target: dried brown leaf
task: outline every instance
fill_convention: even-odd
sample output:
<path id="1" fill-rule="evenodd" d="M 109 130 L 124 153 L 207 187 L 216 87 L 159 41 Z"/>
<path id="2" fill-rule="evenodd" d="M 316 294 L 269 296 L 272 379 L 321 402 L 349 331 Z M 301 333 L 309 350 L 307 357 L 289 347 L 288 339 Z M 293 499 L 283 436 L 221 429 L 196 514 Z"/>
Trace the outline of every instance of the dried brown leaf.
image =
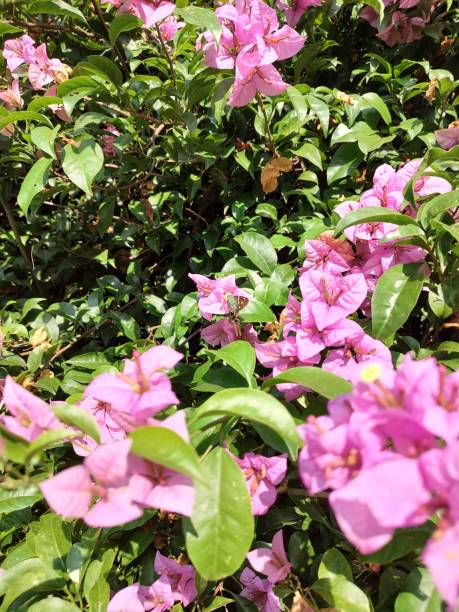
<path id="1" fill-rule="evenodd" d="M 264 193 L 269 193 L 275 191 L 278 185 L 277 178 L 282 174 L 288 172 L 292 169 L 293 163 L 291 160 L 283 157 L 275 157 L 270 160 L 267 163 L 261 171 L 261 184 Z"/>

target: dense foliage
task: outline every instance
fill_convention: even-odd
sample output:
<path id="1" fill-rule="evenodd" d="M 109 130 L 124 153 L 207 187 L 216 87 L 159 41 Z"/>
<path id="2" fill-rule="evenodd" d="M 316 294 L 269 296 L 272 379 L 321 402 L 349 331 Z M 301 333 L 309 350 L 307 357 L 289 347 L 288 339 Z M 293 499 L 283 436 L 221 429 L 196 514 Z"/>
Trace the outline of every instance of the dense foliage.
<path id="1" fill-rule="evenodd" d="M 452 0 L 324 0 L 239 0 L 217 3 L 158 0 L 17 0 L 0 2 L 0 85 L 1 353 L 0 612 L 218 610 L 396 612 L 456 610 L 459 592 L 459 198 L 457 190 L 459 157 L 457 10 Z"/>

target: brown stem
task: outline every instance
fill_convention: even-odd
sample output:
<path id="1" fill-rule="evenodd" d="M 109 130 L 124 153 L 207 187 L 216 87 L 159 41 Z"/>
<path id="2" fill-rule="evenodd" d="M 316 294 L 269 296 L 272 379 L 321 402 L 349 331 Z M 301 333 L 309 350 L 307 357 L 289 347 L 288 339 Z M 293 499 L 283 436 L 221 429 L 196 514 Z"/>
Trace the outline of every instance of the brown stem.
<path id="1" fill-rule="evenodd" d="M 110 43 L 109 31 L 105 21 L 100 7 L 97 0 L 91 0 L 91 2 L 97 15 L 98 19 L 102 26 L 105 32 L 107 38 Z M 128 78 L 130 73 L 130 69 L 127 63 L 123 52 L 117 41 L 113 44 L 113 48 L 118 56 Z"/>
<path id="2" fill-rule="evenodd" d="M 9 205 L 0 194 L 0 201 L 5 212 L 8 221 L 13 233 L 17 247 L 27 267 L 31 271 L 32 278 L 38 292 L 41 297 L 45 296 L 43 289 L 35 276 L 33 263 L 22 242 L 16 221 Z"/>

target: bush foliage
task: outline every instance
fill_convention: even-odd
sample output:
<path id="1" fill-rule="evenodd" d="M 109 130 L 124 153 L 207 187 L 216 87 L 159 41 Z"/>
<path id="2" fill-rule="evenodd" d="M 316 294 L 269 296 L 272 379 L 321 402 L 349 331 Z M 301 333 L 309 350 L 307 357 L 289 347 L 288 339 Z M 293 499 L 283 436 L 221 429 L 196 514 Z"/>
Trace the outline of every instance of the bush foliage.
<path id="1" fill-rule="evenodd" d="M 21 0 L 0 2 L 0 165 L 1 407 L 0 610 L 137 612 L 144 610 L 328 610 L 395 612 L 456 610 L 459 592 L 459 336 L 459 240 L 457 178 L 459 159 L 457 9 L 452 0 L 288 0 L 239 0 L 217 3 L 157 0 Z"/>

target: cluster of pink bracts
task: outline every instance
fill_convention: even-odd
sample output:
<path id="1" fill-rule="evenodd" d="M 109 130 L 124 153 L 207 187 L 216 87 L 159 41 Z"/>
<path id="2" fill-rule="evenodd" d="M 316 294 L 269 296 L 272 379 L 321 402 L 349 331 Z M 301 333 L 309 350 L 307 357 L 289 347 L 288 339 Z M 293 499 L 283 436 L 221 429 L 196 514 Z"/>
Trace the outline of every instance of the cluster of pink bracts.
<path id="1" fill-rule="evenodd" d="M 429 0 L 427 8 L 425 3 L 420 0 L 383 0 L 385 8 L 389 8 L 390 13 L 389 20 L 385 19 L 382 25 L 379 21 L 379 15 L 374 9 L 368 6 L 363 9 L 360 13 L 360 17 L 365 20 L 374 28 L 378 29 L 377 37 L 384 41 L 388 46 L 392 47 L 398 44 L 404 44 L 412 42 L 421 38 L 425 27 L 430 20 L 430 15 L 439 0 Z M 405 12 L 411 9 L 415 9 L 409 12 Z"/>
<path id="2" fill-rule="evenodd" d="M 410 245 L 402 245 L 390 235 L 398 229 L 394 224 L 373 222 L 353 226 L 345 230 L 346 240 L 335 239 L 331 232 L 325 232 L 316 239 L 305 241 L 306 257 L 299 279 L 302 301 L 291 295 L 280 319 L 283 335 L 281 341 L 259 342 L 253 326 L 249 325 L 240 328 L 227 316 L 202 329 L 202 338 L 212 345 L 224 345 L 236 339 L 245 339 L 254 345 L 259 362 L 277 375 L 288 368 L 304 365 L 320 364 L 325 348 L 329 350 L 320 366 L 351 381 L 358 365 L 365 361 L 379 361 L 384 364 L 391 365 L 390 351 L 383 343 L 366 334 L 358 322 L 348 318 L 359 310 L 368 315 L 371 306 L 367 295 L 372 293 L 380 276 L 390 267 L 399 263 L 422 262 L 426 254 L 422 248 Z M 376 170 L 373 180 L 373 187 L 362 194 L 359 201 L 345 201 L 334 209 L 341 218 L 362 207 L 381 207 L 399 211 L 404 200 L 403 191 L 418 169 L 420 160 L 414 160 L 395 170 L 385 163 Z M 252 299 L 248 292 L 237 287 L 234 275 L 214 280 L 196 274 L 189 274 L 198 287 L 198 305 L 202 316 L 208 320 L 217 315 L 227 315 L 231 309 L 230 300 L 237 298 Z M 446 179 L 432 176 L 420 176 L 413 186 L 415 194 L 421 197 L 437 193 L 444 193 L 453 189 Z M 294 399 L 306 391 L 302 386 L 284 383 L 278 386 L 288 400 Z M 415 211 L 408 208 L 403 213 L 415 215 Z"/>
<path id="3" fill-rule="evenodd" d="M 249 103 L 259 92 L 269 96 L 274 96 L 286 90 L 288 86 L 283 80 L 281 75 L 273 65 L 275 61 L 284 60 L 297 54 L 304 45 L 305 39 L 289 25 L 279 26 L 276 11 L 261 0 L 235 0 L 234 4 L 225 4 L 216 9 L 216 14 L 222 28 L 221 38 L 218 42 L 212 32 L 207 31 L 198 42 L 198 47 L 203 49 L 205 56 L 205 63 L 210 67 L 235 70 L 235 79 L 228 103 L 233 106 L 243 106 Z"/>
<path id="4" fill-rule="evenodd" d="M 162 420 L 155 419 L 157 414 L 179 402 L 166 374 L 183 356 L 167 346 L 155 346 L 142 354 L 135 352 L 132 358 L 125 361 L 123 372 L 116 374 L 101 374 L 90 383 L 79 406 L 94 417 L 99 427 L 101 441 L 99 445 L 87 435 L 75 436 L 79 431 L 69 428 L 73 436 L 71 441 L 76 454 L 85 458 L 82 463 L 66 469 L 40 483 L 40 488 L 51 509 L 66 518 L 82 519 L 91 527 L 113 527 L 140 518 L 146 508 L 157 508 L 190 517 L 194 502 L 194 487 L 190 478 L 130 453 L 132 442 L 127 436 L 129 432 L 147 424 L 171 429 L 189 443 L 185 414 L 182 410 Z M 131 601 L 129 610 L 169 610 L 178 600 L 187 606 L 196 596 L 193 568 L 164 557 L 158 552 L 155 562 L 155 572 L 161 577 L 148 587 L 134 584 L 116 594 L 109 605 L 109 612 L 124 611 L 126 601 Z M 19 385 L 10 377 L 6 377 L 3 389 L 3 405 L 7 412 L 0 417 L 3 427 L 13 434 L 31 442 L 47 431 L 66 427 L 54 416 L 53 407 Z M 249 562 L 255 570 L 267 576 L 267 580 L 260 578 L 248 567 L 241 576 L 244 596 L 256 602 L 265 602 L 272 610 L 279 609 L 278 599 L 273 590 L 273 584 L 284 579 L 290 570 L 283 546 L 282 533 L 274 537 L 272 549 L 257 549 L 248 554 Z M 286 455 L 269 457 L 249 452 L 241 458 L 234 457 L 246 478 L 254 515 L 265 514 L 275 502 L 277 495 L 276 487 L 284 480 L 287 469 Z"/>
<path id="5" fill-rule="evenodd" d="M 305 444 L 299 456 L 299 473 L 306 488 L 312 495 L 331 489 L 330 502 L 343 533 L 364 554 L 372 553 L 391 541 L 396 529 L 421 525 L 437 512 L 442 513 L 436 528 L 421 557 L 432 574 L 438 589 L 453 610 L 459 594 L 459 567 L 458 561 L 459 539 L 459 373 L 448 374 L 447 370 L 433 359 L 415 361 L 407 354 L 397 371 L 381 363 L 362 364 L 353 392 L 328 402 L 328 416 L 312 417 L 299 430 Z"/>

